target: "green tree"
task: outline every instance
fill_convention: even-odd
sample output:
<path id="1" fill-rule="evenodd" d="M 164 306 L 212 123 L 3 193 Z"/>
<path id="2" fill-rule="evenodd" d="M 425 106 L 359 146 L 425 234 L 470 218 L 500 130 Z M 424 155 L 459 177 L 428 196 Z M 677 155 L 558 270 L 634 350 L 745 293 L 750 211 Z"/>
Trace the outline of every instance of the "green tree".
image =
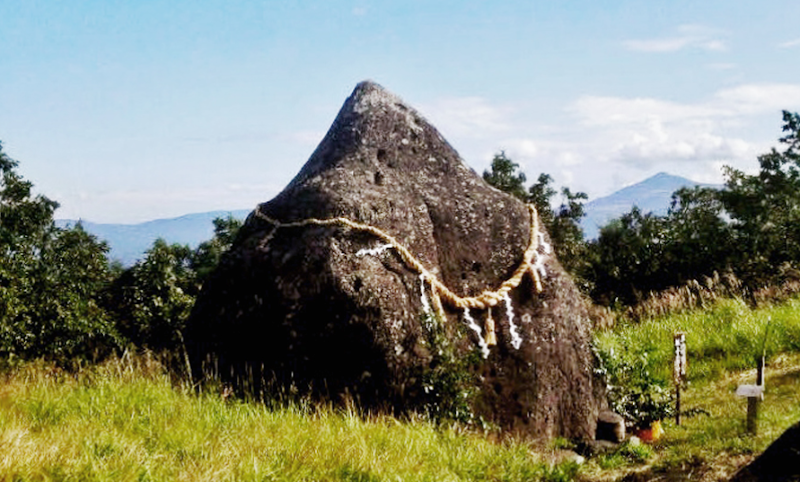
<path id="1" fill-rule="evenodd" d="M 46 357 L 62 361 L 75 357 L 92 357 L 117 347 L 120 341 L 110 319 L 99 303 L 100 292 L 109 280 L 109 271 L 105 256 L 108 247 L 83 230 L 80 225 L 66 229 L 59 229 L 54 224 L 53 215 L 59 204 L 42 195 L 32 195 L 32 182 L 23 179 L 14 169 L 19 165 L 4 153 L 0 144 L 0 169 L 2 176 L 0 183 L 0 355 L 26 358 Z"/>
<path id="2" fill-rule="evenodd" d="M 797 113 L 783 112 L 783 131 L 788 134 L 778 140 L 786 147 L 782 152 L 774 148 L 769 152 L 758 157 L 760 169 L 758 174 L 750 175 L 730 167 L 726 168 L 726 188 L 719 193 L 720 200 L 732 222 L 733 241 L 738 253 L 739 269 L 748 284 L 754 287 L 773 281 L 778 267 L 785 265 L 797 266 L 800 259 L 800 118 Z"/>
<path id="3" fill-rule="evenodd" d="M 665 259 L 663 263 L 668 266 L 663 275 L 670 285 L 678 285 L 707 276 L 731 270 L 735 254 L 730 226 L 726 219 L 725 209 L 720 200 L 720 190 L 708 187 L 681 188 L 673 194 L 671 206 L 665 220 L 666 233 L 665 240 Z"/>
<path id="4" fill-rule="evenodd" d="M 201 243 L 195 251 L 192 257 L 191 266 L 194 270 L 200 283 L 204 283 L 219 263 L 223 254 L 231 247 L 244 221 L 235 218 L 231 215 L 224 218 L 217 218 L 213 220 L 214 228 L 214 237 L 210 240 Z"/>
<path id="5" fill-rule="evenodd" d="M 525 187 L 526 178 L 525 174 L 521 172 L 517 172 L 519 165 L 507 157 L 504 151 L 499 152 L 501 153 L 495 155 L 492 161 L 491 171 L 484 171 L 483 176 L 484 180 L 491 185 L 522 200 L 527 202 L 527 195 Z"/>
<path id="6" fill-rule="evenodd" d="M 548 230 L 552 227 L 554 218 L 554 213 L 551 206 L 553 197 L 556 193 L 555 189 L 551 187 L 553 179 L 549 174 L 541 173 L 536 182 L 529 187 L 528 194 L 526 201 L 533 204 L 537 211 L 539 217 Z"/>
<path id="7" fill-rule="evenodd" d="M 175 348 L 182 340 L 182 330 L 192 308 L 199 287 L 195 273 L 191 266 L 192 251 L 187 245 L 169 244 L 162 239 L 157 239 L 141 261 L 125 271 L 116 279 L 112 288 L 109 300 L 110 307 L 116 314 L 121 332 L 135 345 L 159 350 Z"/>
<path id="8" fill-rule="evenodd" d="M 587 250 L 580 222 L 585 215 L 585 208 L 583 203 L 588 199 L 588 195 L 583 192 L 574 193 L 567 187 L 562 187 L 563 202 L 558 209 L 550 224 L 549 231 L 558 257 L 565 269 L 576 277 L 579 285 L 587 288 L 584 273 L 587 268 Z"/>
<path id="9" fill-rule="evenodd" d="M 663 288 L 667 285 L 660 276 L 663 272 L 663 260 L 666 231 L 664 218 L 648 213 L 644 215 L 638 207 L 634 207 L 630 212 L 609 223 L 601 229 L 599 238 L 589 245 L 591 264 L 587 276 L 594 282 L 592 297 L 598 302 L 605 305 L 633 304 L 649 291 Z"/>
<path id="10" fill-rule="evenodd" d="M 182 332 L 202 284 L 215 269 L 222 256 L 232 245 L 243 222 L 233 217 L 214 219 L 214 238 L 200 244 L 196 250 L 182 244 L 169 244 L 163 239 L 156 240 L 143 259 L 127 270 L 122 270 L 114 282 L 106 305 L 116 314 L 121 332 L 137 346 L 160 350 L 177 348 L 182 342 Z"/>

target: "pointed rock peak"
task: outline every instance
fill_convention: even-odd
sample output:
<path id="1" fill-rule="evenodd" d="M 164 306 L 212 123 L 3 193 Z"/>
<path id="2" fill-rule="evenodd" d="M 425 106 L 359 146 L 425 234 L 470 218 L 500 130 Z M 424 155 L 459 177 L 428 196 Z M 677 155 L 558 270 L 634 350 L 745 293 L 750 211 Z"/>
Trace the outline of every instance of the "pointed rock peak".
<path id="1" fill-rule="evenodd" d="M 370 80 L 366 80 L 357 84 L 353 92 L 345 104 L 343 112 L 348 114 L 351 112 L 361 117 L 374 115 L 388 112 L 399 114 L 413 130 L 418 131 L 422 129 L 418 122 L 422 117 L 412 108 L 405 104 L 401 98 L 386 89 L 376 82 Z"/>

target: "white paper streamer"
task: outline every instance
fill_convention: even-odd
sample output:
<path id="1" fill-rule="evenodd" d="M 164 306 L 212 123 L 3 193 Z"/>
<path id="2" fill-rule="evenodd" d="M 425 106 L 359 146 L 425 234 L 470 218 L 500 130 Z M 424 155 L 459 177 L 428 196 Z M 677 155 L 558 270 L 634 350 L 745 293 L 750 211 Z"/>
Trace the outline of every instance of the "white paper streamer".
<path id="1" fill-rule="evenodd" d="M 419 275 L 420 282 L 420 286 L 421 300 L 423 311 L 428 319 L 430 319 L 432 314 L 430 304 L 425 291 L 426 278 L 424 274 Z"/>
<path id="2" fill-rule="evenodd" d="M 521 347 L 522 339 L 518 333 L 517 327 L 514 323 L 514 313 L 513 309 L 512 302 L 507 292 L 505 292 L 503 298 L 506 304 L 506 314 L 508 319 L 509 325 L 509 330 L 511 337 L 511 343 L 514 348 L 518 350 Z"/>
<path id="3" fill-rule="evenodd" d="M 545 236 L 543 232 L 539 232 L 537 233 L 539 240 L 539 244 L 543 247 L 546 254 L 550 254 L 552 250 L 552 248 L 550 244 L 546 241 Z"/>
<path id="4" fill-rule="evenodd" d="M 464 318 L 467 323 L 468 327 L 471 329 L 477 334 L 479 342 L 478 342 L 484 359 L 488 358 L 490 352 L 487 344 L 483 337 L 481 329 L 475 322 L 471 316 L 468 307 L 464 307 Z"/>
<path id="5" fill-rule="evenodd" d="M 378 255 L 391 248 L 394 246 L 390 244 L 385 244 L 374 248 L 366 248 L 359 250 L 356 254 L 357 257 L 361 257 L 367 255 Z"/>

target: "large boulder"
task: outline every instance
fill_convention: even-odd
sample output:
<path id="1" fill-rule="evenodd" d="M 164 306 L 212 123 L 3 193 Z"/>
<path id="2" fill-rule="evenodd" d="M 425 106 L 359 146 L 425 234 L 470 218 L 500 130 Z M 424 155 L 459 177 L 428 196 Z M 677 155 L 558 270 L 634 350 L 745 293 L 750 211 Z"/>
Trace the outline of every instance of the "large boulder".
<path id="1" fill-rule="evenodd" d="M 187 326 L 186 340 L 194 370 L 215 374 L 248 391 L 303 395 L 338 401 L 348 399 L 369 410 L 449 410 L 451 415 L 471 417 L 538 438 L 593 439 L 598 411 L 605 406 L 602 385 L 595 380 L 586 307 L 575 287 L 554 256 L 533 209 L 485 183 L 429 123 L 414 110 L 375 83 L 362 82 L 345 102 L 333 125 L 301 171 L 277 197 L 261 205 L 249 216 L 232 248 L 202 290 Z"/>
<path id="2" fill-rule="evenodd" d="M 740 470 L 729 480 L 732 482 L 795 482 L 800 481 L 800 421 L 788 429 L 751 463 Z"/>

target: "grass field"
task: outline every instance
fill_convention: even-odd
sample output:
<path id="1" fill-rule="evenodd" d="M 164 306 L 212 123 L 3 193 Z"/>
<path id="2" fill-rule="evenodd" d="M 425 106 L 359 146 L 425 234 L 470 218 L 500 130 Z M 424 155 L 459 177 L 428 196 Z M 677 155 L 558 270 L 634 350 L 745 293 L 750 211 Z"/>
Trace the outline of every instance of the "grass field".
<path id="1" fill-rule="evenodd" d="M 727 299 L 717 302 L 712 308 L 647 319 L 643 321 L 623 323 L 613 329 L 596 333 L 596 345 L 603 352 L 625 353 L 630 356 L 646 355 L 659 376 L 665 380 L 671 378 L 673 351 L 673 334 L 679 331 L 686 332 L 690 382 L 701 382 L 721 378 L 726 372 L 750 369 L 755 366 L 755 360 L 765 349 L 768 360 L 782 353 L 800 353 L 800 298 L 793 298 L 779 305 L 756 309 L 737 299 Z"/>
<path id="2" fill-rule="evenodd" d="M 223 397 L 215 390 L 196 391 L 170 377 L 159 363 L 147 356 L 125 357 L 73 372 L 62 371 L 46 364 L 29 363 L 5 372 L 0 383 L 0 480 L 161 481 L 171 480 L 324 481 L 521 481 L 616 480 L 633 473 L 670 480 L 721 480 L 762 450 L 800 416 L 800 301 L 794 300 L 776 307 L 753 310 L 736 300 L 720 302 L 714 309 L 621 325 L 612 331 L 597 333 L 597 349 L 620 356 L 646 356 L 656 377 L 670 377 L 673 331 L 687 332 L 691 382 L 684 394 L 684 423 L 680 428 L 665 420 L 666 435 L 654 445 L 623 446 L 615 452 L 592 458 L 580 466 L 570 460 L 553 465 L 559 451 L 519 441 L 497 441 L 496 437 L 453 427 L 438 427 L 422 419 L 403 420 L 382 416 L 362 418 L 351 411 L 315 406 L 272 407 Z M 764 334 L 769 323 L 767 385 L 758 436 L 746 435 L 744 428 L 746 402 L 733 396 L 737 384 L 754 382 L 753 358 L 763 350 Z M 567 441 L 556 441 L 557 446 L 569 446 Z"/>
<path id="3" fill-rule="evenodd" d="M 5 376 L 0 389 L 0 473 L 5 480 L 156 481 L 164 480 L 231 481 L 331 480 L 368 482 L 382 480 L 426 481 L 443 480 L 568 480 L 578 467 L 569 463 L 553 466 L 522 443 L 497 443 L 479 435 L 436 427 L 424 421 L 402 422 L 390 417 L 361 418 L 353 413 L 324 407 L 269 408 L 261 404 L 223 399 L 216 391 L 198 395 L 181 385 L 175 386 L 159 365 L 146 359 L 112 361 L 71 375 L 45 366 L 29 365 Z"/>
<path id="4" fill-rule="evenodd" d="M 678 331 L 686 332 L 688 357 L 688 384 L 682 396 L 683 423 L 679 428 L 671 418 L 664 421 L 665 437 L 651 446 L 651 453 L 644 464 L 641 458 L 614 455 L 591 461 L 588 472 L 598 479 L 604 474 L 601 466 L 618 469 L 606 472 L 605 477 L 634 469 L 636 465 L 642 465 L 655 474 L 679 473 L 685 478 L 692 474 L 691 480 L 722 480 L 763 450 L 788 427 L 800 420 L 800 301 L 796 298 L 776 306 L 752 309 L 740 300 L 723 300 L 710 309 L 648 319 L 637 323 L 625 323 L 612 330 L 597 333 L 595 337 L 598 349 L 606 355 L 645 359 L 655 379 L 669 388 L 672 374 L 673 348 L 673 334 Z M 765 400 L 761 403 L 758 435 L 752 436 L 745 430 L 746 400 L 734 396 L 737 385 L 756 383 L 755 360 L 765 351 L 767 359 Z"/>

